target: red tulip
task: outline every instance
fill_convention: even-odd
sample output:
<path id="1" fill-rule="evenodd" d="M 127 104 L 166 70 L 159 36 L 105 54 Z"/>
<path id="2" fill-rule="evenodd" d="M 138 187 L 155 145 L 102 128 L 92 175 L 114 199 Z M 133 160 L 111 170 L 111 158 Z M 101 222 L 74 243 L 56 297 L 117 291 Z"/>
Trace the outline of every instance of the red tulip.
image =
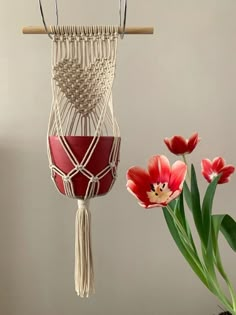
<path id="1" fill-rule="evenodd" d="M 177 161 L 170 167 L 169 161 L 166 156 L 161 155 L 157 155 L 150 158 L 147 171 L 139 167 L 133 167 L 128 170 L 127 175 L 127 187 L 128 191 L 132 193 L 139 201 L 140 205 L 146 208 L 158 207 L 162 207 L 167 205 L 170 201 L 176 198 L 180 195 L 187 171 L 187 167 L 185 163 L 181 161 Z"/>
<path id="2" fill-rule="evenodd" d="M 182 155 L 191 153 L 193 151 L 200 139 L 198 136 L 198 133 L 194 133 L 189 139 L 185 139 L 181 136 L 174 136 L 171 138 L 165 138 L 164 141 L 168 148 L 173 154 L 178 155 Z"/>
<path id="3" fill-rule="evenodd" d="M 232 165 L 226 165 L 226 163 L 224 159 L 220 157 L 215 157 L 212 162 L 208 159 L 203 159 L 201 163 L 202 171 L 202 173 L 205 178 L 208 182 L 211 182 L 214 178 L 220 174 L 221 174 L 218 183 L 219 184 L 227 183 L 230 179 L 230 175 L 234 173 L 235 167 Z"/>

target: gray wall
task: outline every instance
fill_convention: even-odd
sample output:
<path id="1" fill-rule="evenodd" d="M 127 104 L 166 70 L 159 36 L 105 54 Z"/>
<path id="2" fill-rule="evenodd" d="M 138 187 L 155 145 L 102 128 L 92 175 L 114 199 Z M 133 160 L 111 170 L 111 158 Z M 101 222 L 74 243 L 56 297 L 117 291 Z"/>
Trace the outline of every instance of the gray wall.
<path id="1" fill-rule="evenodd" d="M 196 164 L 204 157 L 224 156 L 229 163 L 236 164 L 235 134 L 236 74 L 236 0 L 165 0 L 129 1 L 128 25 L 154 25 L 155 36 L 127 36 L 119 45 L 117 74 L 114 90 L 115 111 L 121 128 L 122 138 L 122 147 L 119 177 L 110 195 L 94 200 L 91 205 L 93 220 L 93 245 L 96 274 L 96 294 L 89 299 L 79 299 L 74 292 L 73 275 L 74 257 L 74 222 L 76 202 L 58 194 L 50 179 L 46 151 L 46 132 L 51 100 L 50 75 L 50 40 L 45 36 L 23 36 L 20 31 L 23 25 L 41 25 L 37 0 L 9 1 L 0 0 L 0 162 L 0 314 L 5 315 L 94 315 L 98 315 L 215 314 L 219 313 L 218 302 L 202 285 L 179 254 L 168 232 L 160 208 L 147 211 L 140 208 L 132 196 L 127 193 L 125 175 L 127 168 L 134 164 L 145 166 L 148 156 L 158 153 L 168 154 L 162 140 L 166 136 L 181 134 L 187 137 L 194 131 L 198 131 L 202 139 L 192 158 Z M 69 1 L 59 1 L 61 24 L 112 24 L 118 21 L 118 1 Z M 235 216 L 235 194 L 236 176 L 230 184 L 219 187 L 215 205 L 215 212 L 228 211 Z M 236 285 L 235 258 L 222 240 L 225 263 Z M 45 7 L 47 20 L 52 24 L 54 20 L 52 0 Z M 200 180 L 201 190 L 206 187 L 204 180 Z"/>

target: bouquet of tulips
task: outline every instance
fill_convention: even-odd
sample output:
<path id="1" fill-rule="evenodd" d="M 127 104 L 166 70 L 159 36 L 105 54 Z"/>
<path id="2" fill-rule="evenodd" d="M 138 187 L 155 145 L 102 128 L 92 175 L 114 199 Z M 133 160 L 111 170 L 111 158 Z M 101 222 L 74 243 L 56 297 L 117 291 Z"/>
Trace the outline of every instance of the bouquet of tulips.
<path id="1" fill-rule="evenodd" d="M 189 168 L 187 162 L 186 155 L 192 152 L 200 140 L 196 132 L 188 140 L 178 135 L 164 141 L 170 151 L 176 155 L 182 156 L 182 161 L 178 160 L 171 167 L 168 159 L 163 155 L 157 155 L 150 158 L 148 164 L 147 170 L 136 166 L 129 169 L 127 173 L 127 188 L 138 200 L 140 205 L 145 208 L 162 207 L 165 219 L 170 232 L 178 248 L 193 270 L 202 282 L 220 301 L 227 311 L 225 314 L 231 314 L 236 315 L 236 294 L 232 284 L 223 266 L 218 243 L 218 237 L 221 232 L 231 248 L 236 252 L 236 223 L 230 215 L 226 214 L 214 214 L 212 210 L 215 192 L 218 184 L 223 184 L 228 182 L 235 169 L 233 165 L 227 165 L 224 159 L 219 156 L 212 161 L 208 159 L 203 159 L 201 163 L 202 170 L 202 174 L 209 183 L 202 199 L 200 196 L 196 173 L 193 165 Z M 200 246 L 196 246 L 191 228 L 186 215 L 185 207 L 188 207 L 193 218 L 194 223 L 200 242 Z M 218 278 L 222 277 L 228 287 L 228 292 L 224 292 Z"/>

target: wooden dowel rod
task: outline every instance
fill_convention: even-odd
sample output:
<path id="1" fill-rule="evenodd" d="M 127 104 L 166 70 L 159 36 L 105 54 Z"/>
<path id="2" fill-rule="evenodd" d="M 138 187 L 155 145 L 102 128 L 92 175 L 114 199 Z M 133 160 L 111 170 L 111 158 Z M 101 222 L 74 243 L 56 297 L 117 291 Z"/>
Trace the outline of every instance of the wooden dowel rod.
<path id="1" fill-rule="evenodd" d="M 142 35 L 149 34 L 153 34 L 154 32 L 154 28 L 152 27 L 126 27 L 125 30 L 125 34 L 144 34 Z M 28 26 L 23 28 L 22 30 L 23 34 L 46 34 L 45 28 L 42 26 Z M 121 35 L 123 32 L 123 28 L 119 26 L 118 31 Z M 51 27 L 49 25 L 48 27 L 49 31 L 51 31 Z"/>

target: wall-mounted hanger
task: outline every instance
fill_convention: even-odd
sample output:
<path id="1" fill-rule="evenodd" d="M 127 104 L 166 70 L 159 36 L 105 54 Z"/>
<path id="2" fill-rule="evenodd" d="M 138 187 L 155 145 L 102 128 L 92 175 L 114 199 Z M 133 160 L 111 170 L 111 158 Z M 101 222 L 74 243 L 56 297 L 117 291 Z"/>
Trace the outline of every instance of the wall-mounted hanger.
<path id="1" fill-rule="evenodd" d="M 127 0 L 124 0 L 124 6 L 122 10 L 122 0 L 120 0 L 119 3 L 119 17 L 120 25 L 118 29 L 118 32 L 123 39 L 124 35 L 137 34 L 141 35 L 152 34 L 154 33 L 154 28 L 152 27 L 142 27 L 138 26 L 132 27 L 128 27 L 126 26 L 127 16 Z M 24 26 L 22 30 L 23 34 L 36 34 L 34 35 L 43 34 L 48 34 L 49 37 L 52 38 L 51 34 L 53 33 L 52 30 L 52 25 L 48 26 L 45 21 L 43 9 L 42 5 L 41 0 L 39 0 L 39 3 L 40 11 L 43 23 L 43 26 Z M 60 24 L 59 23 L 58 5 L 57 0 L 55 0 L 56 21 L 56 25 Z M 122 18 L 122 11 L 123 13 L 123 21 Z"/>

